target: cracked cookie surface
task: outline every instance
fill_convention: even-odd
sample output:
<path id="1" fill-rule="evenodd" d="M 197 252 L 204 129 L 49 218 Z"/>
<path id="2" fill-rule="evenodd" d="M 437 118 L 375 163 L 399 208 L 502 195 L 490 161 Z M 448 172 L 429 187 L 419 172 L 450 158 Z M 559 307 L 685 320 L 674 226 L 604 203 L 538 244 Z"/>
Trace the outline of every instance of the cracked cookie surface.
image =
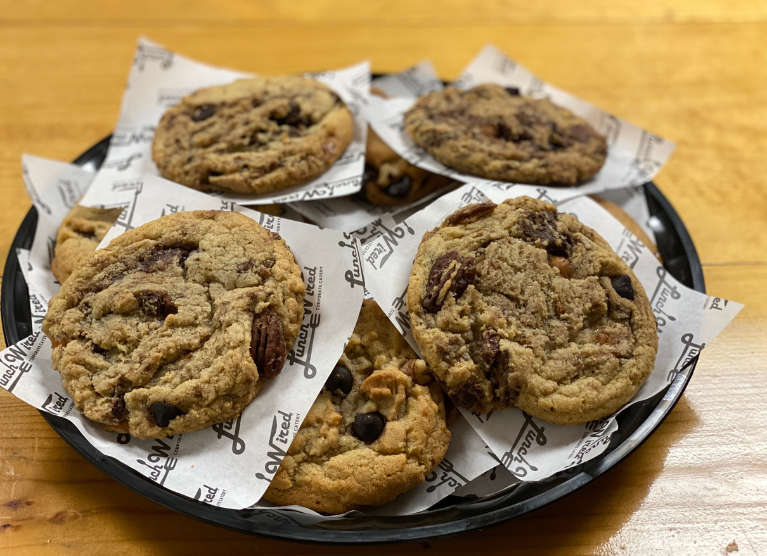
<path id="1" fill-rule="evenodd" d="M 456 170 L 488 179 L 531 184 L 572 186 L 587 180 L 594 176 L 604 164 L 607 152 L 606 138 L 598 133 L 585 121 L 548 100 L 519 95 L 518 91 L 493 84 L 484 84 L 465 91 L 449 87 L 442 91 L 430 93 L 420 98 L 404 115 L 405 130 L 415 142 L 442 163 Z"/>
<path id="2" fill-rule="evenodd" d="M 240 79 L 230 84 L 201 89 L 183 98 L 179 104 L 166 110 L 155 132 L 152 148 L 153 159 L 163 177 L 199 190 L 258 194 L 270 192 L 305 183 L 321 175 L 341 157 L 353 138 L 353 116 L 343 101 L 328 87 L 314 80 L 295 76 Z"/>
<path id="3" fill-rule="evenodd" d="M 553 205 L 522 196 L 497 205 L 490 203 L 467 205 L 449 216 L 441 226 L 423 235 L 410 278 L 407 301 L 413 333 L 427 363 L 457 405 L 480 413 L 517 407 L 531 415 L 556 424 L 577 424 L 610 415 L 630 400 L 653 370 L 658 341 L 655 320 L 646 294 L 631 270 L 598 234 L 570 215 L 558 213 Z"/>
<path id="4" fill-rule="evenodd" d="M 296 504 L 324 513 L 340 513 L 363 506 L 383 504 L 422 482 L 442 459 L 451 437 L 445 422 L 445 411 L 441 389 L 432 378 L 424 361 L 419 359 L 376 303 L 365 299 L 353 334 L 338 363 L 306 417 L 263 498 L 279 505 Z"/>
<path id="5" fill-rule="evenodd" d="M 245 216 L 234 212 L 196 211 L 171 214 L 124 233 L 103 249 L 95 252 L 63 285 L 51 302 L 42 329 L 52 342 L 52 362 L 80 413 L 112 430 L 127 432 L 139 438 L 159 437 L 197 430 L 235 417 L 252 401 L 267 379 L 277 376 L 297 335 L 302 317 L 305 288 L 296 261 L 283 239 Z"/>
<path id="6" fill-rule="evenodd" d="M 51 263 L 51 269 L 57 281 L 62 284 L 95 250 L 122 212 L 120 208 L 110 209 L 91 208 L 75 205 L 62 222 L 58 229 L 54 257 Z"/>

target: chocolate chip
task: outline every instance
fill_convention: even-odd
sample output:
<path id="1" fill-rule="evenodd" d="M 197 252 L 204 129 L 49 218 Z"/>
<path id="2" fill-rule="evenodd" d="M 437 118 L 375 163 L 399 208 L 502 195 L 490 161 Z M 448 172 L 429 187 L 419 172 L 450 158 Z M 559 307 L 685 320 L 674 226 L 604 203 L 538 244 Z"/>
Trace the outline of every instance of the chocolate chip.
<path id="1" fill-rule="evenodd" d="M 175 406 L 161 402 L 156 402 L 149 406 L 149 411 L 158 426 L 164 428 L 168 426 L 172 420 L 180 416 L 184 415 L 184 412 Z"/>
<path id="2" fill-rule="evenodd" d="M 112 414 L 116 420 L 120 421 L 123 420 L 126 405 L 123 396 L 114 400 L 112 406 Z"/>
<path id="3" fill-rule="evenodd" d="M 371 443 L 380 437 L 386 425 L 386 418 L 381 414 L 377 412 L 358 414 L 355 418 L 353 425 L 353 432 L 356 437 L 367 443 Z"/>
<path id="4" fill-rule="evenodd" d="M 203 105 L 196 108 L 195 109 L 191 117 L 193 121 L 197 122 L 205 120 L 213 116 L 216 112 L 215 106 L 211 105 Z"/>
<path id="5" fill-rule="evenodd" d="M 173 264 L 183 267 L 186 260 L 190 254 L 191 249 L 177 248 L 161 248 L 156 250 L 146 257 L 141 263 L 141 270 L 145 272 L 156 272 L 161 271 Z"/>
<path id="6" fill-rule="evenodd" d="M 147 315 L 164 318 L 171 314 L 177 314 L 178 310 L 172 298 L 167 292 L 150 291 L 136 292 L 136 296 L 142 311 Z"/>
<path id="7" fill-rule="evenodd" d="M 371 165 L 366 163 L 365 166 L 362 181 L 363 184 L 370 182 L 374 182 L 377 181 L 378 173 L 378 169 Z"/>
<path id="8" fill-rule="evenodd" d="M 255 316 L 252 328 L 250 352 L 259 372 L 266 378 L 275 378 L 281 370 L 287 353 L 287 347 L 283 332 L 282 322 L 279 316 L 270 309 Z"/>
<path id="9" fill-rule="evenodd" d="M 514 134 L 510 128 L 503 124 L 498 124 L 498 132 L 497 136 L 502 139 L 506 141 L 514 141 L 518 138 Z"/>
<path id="10" fill-rule="evenodd" d="M 462 257 L 455 251 L 451 251 L 437 260 L 430 272 L 422 305 L 427 312 L 436 313 L 441 307 L 448 292 L 452 293 L 457 301 L 474 280 L 476 273 L 475 260 L 470 256 Z M 443 288 L 448 281 L 452 282 L 446 293 L 441 297 Z"/>
<path id="11" fill-rule="evenodd" d="M 485 331 L 482 338 L 483 342 L 482 349 L 482 357 L 484 361 L 488 366 L 492 366 L 500 350 L 499 344 L 500 342 L 500 337 L 492 331 Z"/>
<path id="12" fill-rule="evenodd" d="M 515 87 L 504 87 L 505 91 L 511 96 L 519 96 L 520 92 L 519 88 Z"/>
<path id="13" fill-rule="evenodd" d="M 560 234 L 558 232 L 556 227 L 557 219 L 557 213 L 549 210 L 531 212 L 522 222 L 522 228 L 523 238 L 527 241 L 544 248 L 551 244 L 554 244 Z"/>
<path id="14" fill-rule="evenodd" d="M 334 393 L 340 390 L 344 396 L 349 394 L 353 386 L 353 378 L 351 372 L 343 366 L 337 365 L 333 370 L 325 383 L 325 387 L 328 392 Z"/>
<path id="15" fill-rule="evenodd" d="M 478 203 L 470 204 L 457 210 L 446 218 L 442 225 L 443 227 L 448 226 L 452 226 L 462 221 L 478 214 L 492 210 L 497 206 L 495 203 L 489 202 L 484 203 Z"/>
<path id="16" fill-rule="evenodd" d="M 406 198 L 409 194 L 412 188 L 412 181 L 409 175 L 403 175 L 401 178 L 387 186 L 384 191 L 388 196 L 400 199 Z"/>
<path id="17" fill-rule="evenodd" d="M 301 107 L 295 101 L 291 100 L 288 104 L 288 112 L 284 117 L 280 117 L 273 119 L 277 124 L 282 125 L 296 126 L 304 122 L 301 116 Z"/>
<path id="18" fill-rule="evenodd" d="M 635 295 L 631 279 L 628 275 L 621 275 L 621 276 L 611 279 L 612 286 L 618 295 L 629 300 L 634 301 Z"/>

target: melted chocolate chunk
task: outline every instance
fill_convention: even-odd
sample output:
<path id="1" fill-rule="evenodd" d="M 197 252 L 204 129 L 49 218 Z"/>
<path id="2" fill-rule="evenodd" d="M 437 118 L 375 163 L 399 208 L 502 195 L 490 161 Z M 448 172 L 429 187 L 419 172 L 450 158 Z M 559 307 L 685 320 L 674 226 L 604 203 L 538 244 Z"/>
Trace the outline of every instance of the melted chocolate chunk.
<path id="1" fill-rule="evenodd" d="M 633 302 L 635 300 L 635 294 L 631 279 L 628 275 L 622 275 L 618 277 L 611 279 L 612 286 L 618 295 Z"/>
<path id="2" fill-rule="evenodd" d="M 156 402 L 149 406 L 149 411 L 158 426 L 164 428 L 168 426 L 172 420 L 180 416 L 184 415 L 184 412 L 175 406 L 161 402 Z"/>
<path id="3" fill-rule="evenodd" d="M 183 268 L 184 264 L 192 249 L 176 248 L 161 248 L 148 255 L 141 263 L 141 270 L 145 272 L 156 272 L 164 270 L 170 265 L 175 264 Z"/>
<path id="4" fill-rule="evenodd" d="M 409 175 L 403 175 L 401 178 L 387 186 L 384 191 L 388 196 L 400 199 L 406 198 L 409 194 L 412 188 L 412 181 Z"/>
<path id="5" fill-rule="evenodd" d="M 440 310 L 447 293 L 452 293 L 457 301 L 474 280 L 476 275 L 475 261 L 471 256 L 461 257 L 456 251 L 452 251 L 439 258 L 432 268 L 426 287 L 426 292 L 422 305 L 427 312 L 434 313 Z M 445 285 L 449 280 L 451 283 L 443 298 L 439 298 Z"/>
<path id="6" fill-rule="evenodd" d="M 358 414 L 355 418 L 353 425 L 353 434 L 358 438 L 366 443 L 370 443 L 378 439 L 383 432 L 386 424 L 386 418 L 378 412 L 371 412 L 369 413 Z"/>
<path id="7" fill-rule="evenodd" d="M 275 378 L 281 370 L 287 353 L 287 347 L 283 332 L 282 322 L 278 315 L 269 309 L 255 316 L 252 328 L 250 352 L 259 372 L 266 378 Z"/>
<path id="8" fill-rule="evenodd" d="M 290 100 L 288 106 L 288 112 L 284 117 L 275 119 L 275 122 L 281 125 L 285 125 L 294 126 L 298 125 L 302 123 L 301 114 L 301 108 L 297 102 Z"/>
<path id="9" fill-rule="evenodd" d="M 349 394 L 353 386 L 353 378 L 351 372 L 343 366 L 337 365 L 330 374 L 325 384 L 325 387 L 328 392 L 334 393 L 340 391 L 345 396 Z"/>
<path id="10" fill-rule="evenodd" d="M 511 96 L 519 96 L 520 92 L 519 88 L 515 87 L 504 87 L 505 91 Z"/>
<path id="11" fill-rule="evenodd" d="M 483 333 L 482 358 L 488 367 L 492 366 L 500 350 L 500 337 L 492 331 L 486 331 Z"/>
<path id="12" fill-rule="evenodd" d="M 147 315 L 164 318 L 171 314 L 177 314 L 178 310 L 171 296 L 166 292 L 148 291 L 144 291 L 136 294 L 141 310 Z"/>
<path id="13" fill-rule="evenodd" d="M 212 105 L 203 105 L 196 108 L 195 109 L 191 117 L 193 121 L 197 122 L 205 120 L 215 115 L 216 111 L 216 107 Z"/>

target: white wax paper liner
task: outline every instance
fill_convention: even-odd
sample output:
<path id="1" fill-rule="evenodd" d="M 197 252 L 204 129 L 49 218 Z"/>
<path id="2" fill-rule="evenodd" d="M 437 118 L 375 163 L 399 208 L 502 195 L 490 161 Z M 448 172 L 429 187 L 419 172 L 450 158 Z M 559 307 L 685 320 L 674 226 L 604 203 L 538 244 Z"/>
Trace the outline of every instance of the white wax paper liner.
<path id="1" fill-rule="evenodd" d="M 583 223 L 596 230 L 629 265 L 645 288 L 658 324 L 659 347 L 655 368 L 631 403 L 646 399 L 665 389 L 674 378 L 735 316 L 743 306 L 738 303 L 705 295 L 685 287 L 669 274 L 646 247 L 621 224 L 589 197 L 568 198 L 572 191 L 506 184 L 469 184 L 440 198 L 427 207 L 363 246 L 367 288 L 416 351 L 418 347 L 412 337 L 405 299 L 411 267 L 423 234 L 441 223 L 448 214 L 469 203 L 491 201 L 499 203 L 508 198 L 527 195 L 559 204 L 559 210 L 576 215 Z M 614 416 L 578 426 L 558 426 L 530 417 L 517 409 L 477 414 L 462 410 L 463 414 L 499 459 L 517 478 L 528 481 L 543 479 L 557 472 L 592 459 L 604 451 L 618 426 Z"/>
<path id="2" fill-rule="evenodd" d="M 132 439 L 126 435 L 110 435 L 80 416 L 68 401 L 68 396 L 61 386 L 60 376 L 50 368 L 50 348 L 45 337 L 35 336 L 33 340 L 27 339 L 8 349 L 1 359 L 5 377 L 2 385 L 32 405 L 55 414 L 65 414 L 74 422 L 90 442 L 104 453 L 115 457 L 148 476 L 157 470 L 138 463 L 139 459 L 156 467 L 162 457 L 152 446 L 161 452 L 170 446 L 167 439 L 154 443 Z M 378 515 L 401 515 L 426 509 L 495 464 L 482 441 L 461 416 L 459 422 L 452 426 L 453 440 L 440 467 L 428 476 L 426 482 L 400 497 L 394 503 L 372 510 Z M 165 213 L 203 208 L 233 209 L 244 213 L 287 236 L 285 226 L 294 227 L 305 234 L 314 227 L 291 223 L 232 205 L 155 177 L 146 177 L 132 205 L 133 210 L 130 219 L 121 219 L 104 240 L 104 244 L 128 227 L 134 227 Z M 45 213 L 45 203 L 54 207 L 60 195 L 62 180 L 78 179 L 84 189 L 92 175 L 72 165 L 33 157 L 24 157 L 27 182 L 38 210 Z M 210 477 L 203 461 L 194 472 L 186 471 L 192 481 L 188 492 L 172 487 L 164 468 L 159 480 L 164 486 L 205 502 L 227 507 L 231 504 L 237 506 L 231 485 L 220 485 Z M 244 416 L 214 428 L 218 439 L 224 439 L 210 456 L 228 472 L 227 461 L 240 462 L 234 455 L 250 444 L 245 428 L 258 417 Z M 47 251 L 38 266 L 29 266 L 29 251 L 20 249 L 19 260 L 33 297 L 33 285 L 42 282 L 50 285 L 33 313 L 37 332 L 47 307 L 47 300 L 57 292 L 59 286 L 50 276 L 49 257 Z M 350 234 L 342 234 L 337 246 L 352 253 L 351 267 L 343 273 L 344 282 L 356 292 L 349 301 L 349 308 L 359 303 L 359 289 L 365 285 L 351 250 L 354 240 Z M 279 520 L 282 512 L 293 512 L 288 519 L 312 522 L 330 519 L 304 508 L 292 507 L 265 511 L 262 518 Z M 195 459 L 195 447 L 189 439 L 206 431 L 184 435 L 183 447 L 178 445 L 178 454 L 184 454 L 183 459 L 161 461 L 174 469 Z M 47 225 L 41 219 L 32 249 L 35 253 L 42 250 L 37 245 L 47 246 L 55 235 L 55 223 L 51 234 L 42 233 Z M 62 206 L 51 213 L 62 219 L 70 207 Z M 114 438 L 132 445 L 133 451 L 115 442 Z M 328 303 L 335 299 L 327 293 L 322 298 Z M 212 435 L 201 440 L 215 445 Z M 302 263 L 302 259 L 291 240 L 291 246 Z M 356 321 L 356 310 L 346 317 Z M 232 456 L 228 452 L 227 437 L 231 443 Z M 260 414 L 272 413 L 262 406 Z M 269 503 L 261 502 L 258 507 L 269 507 Z M 321 326 L 317 330 L 317 338 L 322 331 Z M 184 474 L 175 476 L 180 482 Z M 253 404 L 262 401 L 260 395 Z M 337 240 L 338 232 L 331 232 Z M 467 462 L 466 454 L 473 454 Z M 306 410 L 296 410 L 298 415 Z"/>
<path id="3" fill-rule="evenodd" d="M 238 418 L 203 430 L 163 439 L 141 440 L 126 435 L 109 433 L 79 415 L 61 384 L 60 375 L 51 369 L 51 343 L 39 332 L 4 351 L 0 357 L 0 385 L 33 406 L 70 419 L 96 448 L 169 489 L 192 498 L 215 491 L 217 495 L 204 497 L 203 501 L 225 508 L 246 508 L 257 502 L 267 487 L 302 420 L 341 354 L 354 326 L 362 299 L 362 288 L 346 280 L 359 270 L 356 242 L 346 243 L 341 233 L 262 214 L 181 186 L 154 176 L 144 176 L 141 188 L 136 190 L 130 217 L 119 222 L 107 236 L 111 239 L 129 227 L 134 227 L 172 212 L 199 209 L 233 210 L 245 214 L 284 238 L 297 258 L 307 287 L 301 331 L 281 373 L 266 384 L 263 390 Z"/>
<path id="4" fill-rule="evenodd" d="M 468 66 L 454 85 L 459 88 L 467 89 L 483 83 L 494 83 L 507 87 L 518 88 L 521 94 L 548 98 L 553 102 L 568 109 L 585 120 L 606 137 L 608 144 L 608 155 L 604 166 L 594 178 L 575 188 L 582 194 L 596 193 L 609 189 L 617 189 L 632 185 L 639 185 L 652 179 L 667 161 L 674 149 L 673 143 L 637 127 L 559 89 L 539 79 L 527 69 L 507 57 L 495 47 L 487 45 Z M 389 144 L 391 148 L 410 163 L 430 171 L 447 176 L 462 182 L 483 183 L 492 181 L 483 179 L 451 169 L 439 162 L 414 143 L 404 130 L 403 115 L 416 101 L 409 97 L 386 99 L 371 95 L 363 111 L 376 133 Z"/>
<path id="5" fill-rule="evenodd" d="M 251 74 L 215 67 L 197 62 L 172 52 L 142 37 L 139 42 L 124 95 L 119 119 L 111 140 L 107 156 L 88 194 L 80 203 L 89 206 L 101 206 L 121 201 L 131 194 L 125 192 L 146 173 L 157 175 L 157 169 L 152 160 L 151 147 L 155 128 L 166 108 L 178 103 L 182 97 L 200 88 L 229 83 L 237 79 L 251 77 Z M 332 88 L 344 101 L 354 115 L 354 139 L 338 161 L 322 175 L 310 182 L 283 190 L 260 195 L 238 194 L 215 194 L 229 201 L 251 204 L 266 204 L 349 195 L 359 190 L 364 169 L 364 157 L 367 123 L 360 113 L 360 106 L 369 93 L 370 71 L 368 62 L 363 62 L 352 67 L 308 75 Z"/>

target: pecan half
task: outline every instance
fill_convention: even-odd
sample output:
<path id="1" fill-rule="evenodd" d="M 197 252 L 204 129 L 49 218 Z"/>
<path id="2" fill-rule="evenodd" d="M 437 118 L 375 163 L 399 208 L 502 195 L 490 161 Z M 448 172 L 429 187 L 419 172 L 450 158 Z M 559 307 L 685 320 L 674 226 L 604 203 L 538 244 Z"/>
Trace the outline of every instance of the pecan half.
<path id="1" fill-rule="evenodd" d="M 489 211 L 495 208 L 497 205 L 491 202 L 485 203 L 476 203 L 468 205 L 459 209 L 447 217 L 443 223 L 443 227 L 448 226 L 452 226 L 466 219 L 481 213 Z"/>
<path id="2" fill-rule="evenodd" d="M 455 251 L 451 251 L 438 259 L 430 272 L 426 289 L 426 294 L 422 303 L 425 310 L 431 313 L 436 313 L 441 307 L 448 293 L 453 293 L 455 300 L 459 298 L 474 280 L 476 275 L 475 260 L 470 256 L 462 257 Z"/>
<path id="3" fill-rule="evenodd" d="M 250 351 L 259 372 L 266 378 L 275 378 L 281 370 L 287 353 L 287 347 L 283 332 L 282 322 L 278 315 L 270 309 L 255 316 L 253 324 Z"/>

